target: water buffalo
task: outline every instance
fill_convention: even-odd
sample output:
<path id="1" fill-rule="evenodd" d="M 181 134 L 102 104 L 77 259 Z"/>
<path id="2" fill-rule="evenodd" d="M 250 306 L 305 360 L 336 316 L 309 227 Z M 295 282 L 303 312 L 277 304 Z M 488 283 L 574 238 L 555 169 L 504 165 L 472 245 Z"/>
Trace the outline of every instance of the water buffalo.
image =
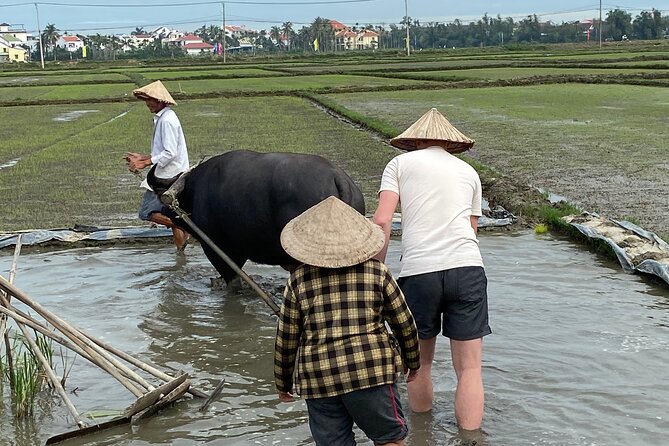
<path id="1" fill-rule="evenodd" d="M 329 196 L 335 196 L 347 203 L 364 215 L 365 207 L 363 195 L 351 178 L 340 168 L 321 156 L 289 153 L 261 153 L 245 150 L 237 150 L 213 157 L 193 168 L 181 181 L 183 188 L 176 197 L 181 209 L 188 213 L 192 221 L 225 253 L 241 268 L 247 260 L 265 264 L 288 266 L 297 263 L 284 250 L 280 243 L 280 234 L 285 225 L 293 218 Z M 205 243 L 201 243 L 206 256 L 228 284 L 237 274 Z M 188 230 L 187 224 L 171 214 L 176 223 Z M 149 175 L 149 183 L 158 191 L 154 177 Z"/>

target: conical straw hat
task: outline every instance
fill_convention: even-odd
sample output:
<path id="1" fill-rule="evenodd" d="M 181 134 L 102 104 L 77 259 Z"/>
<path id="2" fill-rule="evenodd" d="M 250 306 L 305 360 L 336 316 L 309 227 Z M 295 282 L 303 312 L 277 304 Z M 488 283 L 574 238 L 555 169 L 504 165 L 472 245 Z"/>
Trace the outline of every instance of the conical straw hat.
<path id="1" fill-rule="evenodd" d="M 170 94 L 161 81 L 158 80 L 143 87 L 133 90 L 133 94 L 139 99 L 148 98 L 152 98 L 157 100 L 168 104 L 175 105 L 176 103 Z"/>
<path id="2" fill-rule="evenodd" d="M 354 209 L 334 196 L 330 196 L 293 219 L 285 226 L 281 234 L 281 244 L 288 254 L 297 260 L 309 265 L 328 268 L 340 268 L 354 265 L 370 259 L 381 250 L 385 242 L 385 237 L 381 228 L 370 221 Z"/>
<path id="3" fill-rule="evenodd" d="M 453 126 L 436 108 L 432 108 L 401 134 L 391 140 L 391 144 L 398 148 L 409 151 L 417 149 L 417 141 L 424 140 L 429 140 L 440 141 L 442 147 L 451 153 L 458 153 L 466 151 L 474 145 L 475 141 L 467 137 Z"/>

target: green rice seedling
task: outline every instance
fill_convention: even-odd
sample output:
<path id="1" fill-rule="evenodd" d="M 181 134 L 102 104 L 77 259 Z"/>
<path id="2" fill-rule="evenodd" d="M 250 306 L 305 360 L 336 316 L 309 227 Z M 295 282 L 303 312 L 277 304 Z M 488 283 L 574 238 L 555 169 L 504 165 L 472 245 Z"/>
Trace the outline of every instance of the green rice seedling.
<path id="1" fill-rule="evenodd" d="M 296 91 L 342 90 L 357 88 L 376 89 L 382 87 L 395 87 L 407 85 L 414 86 L 423 84 L 429 86 L 429 82 L 406 79 L 396 79 L 367 76 L 343 75 L 316 75 L 312 76 L 291 76 L 259 78 L 216 79 L 181 81 L 185 94 L 196 94 L 220 92 L 239 93 L 264 93 Z M 171 91 L 179 91 L 179 85 L 174 81 L 167 80 L 164 85 Z"/>
<path id="2" fill-rule="evenodd" d="M 33 414 L 35 397 L 38 389 L 40 380 L 40 370 L 32 354 L 27 351 L 22 351 L 18 357 L 13 370 L 11 372 L 13 375 L 14 387 L 12 390 L 12 398 L 16 416 L 21 417 Z"/>
<path id="3" fill-rule="evenodd" d="M 11 397 L 15 413 L 17 418 L 28 416 L 34 413 L 35 397 L 45 381 L 44 369 L 26 340 L 22 335 L 16 334 L 11 345 L 14 362 L 12 367 L 3 366 L 4 375 L 11 384 Z M 49 364 L 53 363 L 53 352 L 51 340 L 42 335 L 35 332 L 35 342 Z"/>
<path id="4" fill-rule="evenodd" d="M 68 378 L 74 364 L 77 356 L 75 355 L 73 360 L 71 362 L 69 356 L 67 353 L 68 351 L 61 346 L 59 349 L 59 357 L 61 361 L 62 370 L 62 374 L 60 382 L 62 387 L 65 387 L 67 379 Z"/>
<path id="5" fill-rule="evenodd" d="M 31 86 L 7 88 L 0 88 L 0 103 L 7 103 L 20 104 L 25 101 L 53 101 L 76 100 L 116 99 L 124 98 L 136 85 L 128 83 L 114 83 L 116 84 L 70 85 L 46 86 Z"/>

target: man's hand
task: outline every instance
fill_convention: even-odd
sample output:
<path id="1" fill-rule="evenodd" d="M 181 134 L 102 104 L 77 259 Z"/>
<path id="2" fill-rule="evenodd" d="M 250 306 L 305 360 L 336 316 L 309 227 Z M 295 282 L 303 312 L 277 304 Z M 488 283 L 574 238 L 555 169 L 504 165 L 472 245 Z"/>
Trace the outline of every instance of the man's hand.
<path id="1" fill-rule="evenodd" d="M 278 393 L 280 401 L 283 402 L 291 402 L 295 401 L 295 399 L 294 395 L 289 392 L 287 392 L 279 391 Z"/>
<path id="2" fill-rule="evenodd" d="M 151 165 L 151 159 L 150 155 L 143 155 L 138 153 L 128 152 L 124 158 L 128 164 L 128 168 L 131 172 L 135 173 Z"/>

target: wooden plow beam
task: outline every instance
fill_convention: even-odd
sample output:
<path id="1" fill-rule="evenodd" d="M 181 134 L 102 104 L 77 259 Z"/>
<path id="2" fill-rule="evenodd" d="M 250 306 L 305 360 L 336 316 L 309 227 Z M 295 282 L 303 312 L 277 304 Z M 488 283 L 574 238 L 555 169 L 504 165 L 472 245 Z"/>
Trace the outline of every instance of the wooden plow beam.
<path id="1" fill-rule="evenodd" d="M 177 196 L 184 190 L 186 178 L 189 172 L 185 172 L 170 186 L 168 190 L 161 194 L 160 199 L 162 203 L 170 207 L 195 233 L 194 235 L 202 242 L 206 244 L 238 275 L 249 285 L 268 306 L 275 316 L 280 314 L 280 308 L 268 294 L 258 286 L 256 282 L 244 271 L 225 253 L 211 240 L 209 236 L 196 225 L 184 210 L 180 208 Z"/>

